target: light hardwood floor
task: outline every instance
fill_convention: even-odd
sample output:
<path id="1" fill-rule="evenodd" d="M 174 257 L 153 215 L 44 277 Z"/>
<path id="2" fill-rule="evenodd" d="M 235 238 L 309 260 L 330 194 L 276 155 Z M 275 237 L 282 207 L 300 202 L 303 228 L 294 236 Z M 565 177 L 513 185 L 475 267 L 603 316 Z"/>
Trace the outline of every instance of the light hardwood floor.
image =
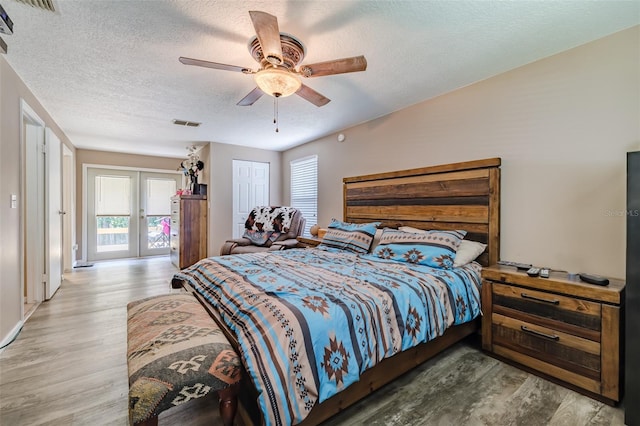
<path id="1" fill-rule="evenodd" d="M 171 291 L 169 282 L 175 270 L 167 257 L 146 259 L 96 263 L 93 267 L 76 269 L 65 275 L 66 279 L 52 300 L 41 304 L 27 322 L 16 340 L 0 353 L 0 426 L 66 425 L 127 425 L 126 304 L 130 301 Z M 610 407 L 485 356 L 472 340 L 460 343 L 330 420 L 326 425 L 571 425 L 623 425 L 623 409 Z M 160 416 L 160 425 L 220 425 L 216 402 L 204 399 L 167 411 Z"/>

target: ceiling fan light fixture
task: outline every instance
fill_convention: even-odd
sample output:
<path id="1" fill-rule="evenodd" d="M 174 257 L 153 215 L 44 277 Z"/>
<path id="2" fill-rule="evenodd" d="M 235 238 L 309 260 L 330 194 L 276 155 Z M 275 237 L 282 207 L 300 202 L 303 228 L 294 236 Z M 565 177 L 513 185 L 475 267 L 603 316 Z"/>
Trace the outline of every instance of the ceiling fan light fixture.
<path id="1" fill-rule="evenodd" d="M 258 71 L 254 76 L 255 82 L 260 89 L 265 93 L 275 97 L 286 97 L 291 95 L 300 89 L 302 83 L 299 76 L 283 69 L 275 68 L 268 68 Z"/>

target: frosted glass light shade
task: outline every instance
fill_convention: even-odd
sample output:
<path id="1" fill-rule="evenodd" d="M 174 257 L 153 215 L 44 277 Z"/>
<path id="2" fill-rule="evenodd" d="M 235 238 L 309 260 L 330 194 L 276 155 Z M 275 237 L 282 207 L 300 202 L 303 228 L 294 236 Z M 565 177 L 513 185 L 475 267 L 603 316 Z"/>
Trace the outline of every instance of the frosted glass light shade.
<path id="1" fill-rule="evenodd" d="M 257 72 L 254 77 L 257 86 L 265 93 L 275 97 L 286 97 L 295 93 L 301 86 L 300 77 L 285 70 L 274 68 L 269 68 Z"/>

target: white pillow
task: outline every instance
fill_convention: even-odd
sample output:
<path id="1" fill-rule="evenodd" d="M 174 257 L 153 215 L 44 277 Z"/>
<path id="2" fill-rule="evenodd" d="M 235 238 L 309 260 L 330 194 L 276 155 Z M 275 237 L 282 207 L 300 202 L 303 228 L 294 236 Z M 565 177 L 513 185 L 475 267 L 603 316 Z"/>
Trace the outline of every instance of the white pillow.
<path id="1" fill-rule="evenodd" d="M 398 227 L 398 229 L 399 231 L 412 233 L 427 233 L 428 231 L 421 229 L 411 227 L 407 226 L 402 226 Z"/>
<path id="2" fill-rule="evenodd" d="M 453 266 L 456 267 L 460 267 L 465 265 L 476 259 L 478 256 L 484 252 L 486 245 L 482 243 L 463 239 L 457 250 Z M 406 226 L 402 226 L 397 229 L 404 232 L 421 233 L 426 233 L 428 231 Z"/>
<path id="3" fill-rule="evenodd" d="M 457 250 L 453 266 L 456 267 L 460 267 L 465 265 L 476 259 L 479 255 L 483 253 L 487 245 L 482 243 L 466 240 L 462 240 Z"/>

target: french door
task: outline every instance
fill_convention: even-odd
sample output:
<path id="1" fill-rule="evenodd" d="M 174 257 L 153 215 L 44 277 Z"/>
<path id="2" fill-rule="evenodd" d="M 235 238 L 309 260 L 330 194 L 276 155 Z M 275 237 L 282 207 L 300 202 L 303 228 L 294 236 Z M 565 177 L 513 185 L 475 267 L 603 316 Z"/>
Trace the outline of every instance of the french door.
<path id="1" fill-rule="evenodd" d="M 117 170 L 97 168 L 87 168 L 87 257 L 88 261 L 169 254 L 170 197 L 176 193 L 176 188 L 181 184 L 181 175 L 169 173 L 141 172 L 130 170 Z"/>

